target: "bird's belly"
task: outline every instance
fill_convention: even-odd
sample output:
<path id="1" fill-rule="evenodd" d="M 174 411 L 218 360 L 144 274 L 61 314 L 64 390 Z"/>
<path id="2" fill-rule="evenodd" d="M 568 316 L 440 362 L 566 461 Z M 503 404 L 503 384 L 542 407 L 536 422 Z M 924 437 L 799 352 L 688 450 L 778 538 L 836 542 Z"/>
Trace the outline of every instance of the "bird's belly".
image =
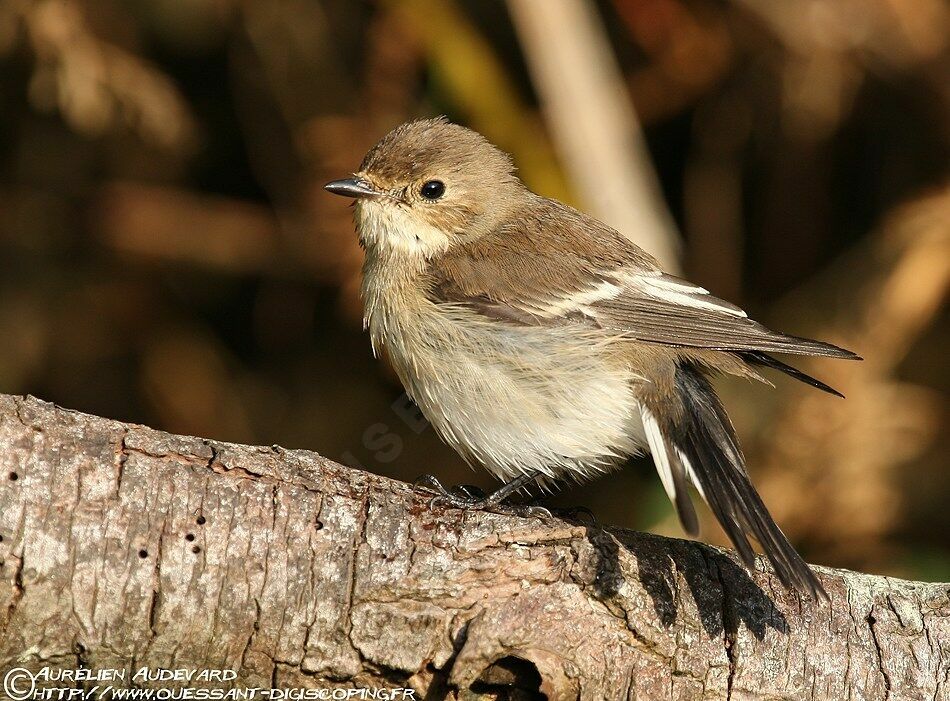
<path id="1" fill-rule="evenodd" d="M 482 464 L 502 480 L 536 470 L 551 479 L 587 479 L 614 466 L 624 458 L 640 451 L 645 442 L 635 390 L 637 379 L 633 372 L 610 357 L 608 339 L 589 331 L 516 326 L 491 321 L 459 309 L 409 324 L 411 337 L 397 332 L 385 341 L 397 372 L 412 397 L 441 436 L 468 460 Z"/>

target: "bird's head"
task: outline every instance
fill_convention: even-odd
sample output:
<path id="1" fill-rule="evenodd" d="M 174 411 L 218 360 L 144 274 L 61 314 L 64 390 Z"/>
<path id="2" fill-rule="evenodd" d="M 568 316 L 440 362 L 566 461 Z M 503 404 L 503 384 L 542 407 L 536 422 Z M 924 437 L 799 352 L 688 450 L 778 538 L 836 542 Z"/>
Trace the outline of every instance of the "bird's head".
<path id="1" fill-rule="evenodd" d="M 394 129 L 369 151 L 353 177 L 331 182 L 324 187 L 331 193 L 354 198 L 357 229 L 363 246 L 429 258 L 491 231 L 530 195 L 516 176 L 511 158 L 477 133 L 441 118 L 410 121 Z"/>

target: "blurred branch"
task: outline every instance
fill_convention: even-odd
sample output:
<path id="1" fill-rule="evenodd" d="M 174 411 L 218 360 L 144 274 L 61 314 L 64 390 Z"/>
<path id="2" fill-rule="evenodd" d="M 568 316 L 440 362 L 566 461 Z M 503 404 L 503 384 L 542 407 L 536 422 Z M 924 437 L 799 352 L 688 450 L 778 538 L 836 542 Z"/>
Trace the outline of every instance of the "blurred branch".
<path id="1" fill-rule="evenodd" d="M 602 24 L 594 6 L 586 0 L 563 0 L 551 3 L 540 0 L 509 0 L 508 4 L 529 66 L 565 164 L 585 203 L 593 214 L 629 237 L 658 258 L 668 270 L 678 270 L 679 238 L 672 218 L 664 202 L 640 126 Z"/>
<path id="2" fill-rule="evenodd" d="M 80 134 L 93 136 L 129 128 L 147 142 L 167 149 L 182 150 L 191 145 L 195 130 L 188 106 L 171 81 L 160 71 L 137 56 L 99 39 L 91 33 L 79 8 L 68 0 L 42 0 L 38 2 L 20 4 L 20 17 L 36 60 L 36 67 L 29 86 L 29 96 L 34 107 L 45 112 L 58 109 L 67 123 Z"/>
<path id="3" fill-rule="evenodd" d="M 114 183 L 100 189 L 94 208 L 94 225 L 104 243 L 118 251 L 147 258 L 206 266 L 233 273 L 257 273 L 278 267 L 279 240 L 276 221 L 266 208 L 246 202 L 220 197 L 196 194 L 172 188 L 132 183 Z"/>

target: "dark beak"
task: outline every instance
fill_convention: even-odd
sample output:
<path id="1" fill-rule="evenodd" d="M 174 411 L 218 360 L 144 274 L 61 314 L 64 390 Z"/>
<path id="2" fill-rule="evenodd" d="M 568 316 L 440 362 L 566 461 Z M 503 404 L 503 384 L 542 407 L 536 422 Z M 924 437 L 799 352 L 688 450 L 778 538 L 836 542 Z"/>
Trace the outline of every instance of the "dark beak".
<path id="1" fill-rule="evenodd" d="M 324 188 L 329 192 L 337 195 L 355 198 L 373 198 L 381 196 L 383 193 L 375 189 L 370 183 L 363 179 L 354 177 L 332 181 L 326 184 Z"/>

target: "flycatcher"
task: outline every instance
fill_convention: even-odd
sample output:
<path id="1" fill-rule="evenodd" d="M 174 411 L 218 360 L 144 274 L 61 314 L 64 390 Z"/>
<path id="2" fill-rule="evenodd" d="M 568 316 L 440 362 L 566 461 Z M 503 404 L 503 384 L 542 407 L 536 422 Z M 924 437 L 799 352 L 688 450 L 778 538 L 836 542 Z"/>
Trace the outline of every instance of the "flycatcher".
<path id="1" fill-rule="evenodd" d="M 655 259 L 610 227 L 566 205 L 530 192 L 515 174 L 511 158 L 478 134 L 440 118 L 403 123 L 368 152 L 355 176 L 326 184 L 328 192 L 355 198 L 355 225 L 366 253 L 363 274 L 364 321 L 375 351 L 384 346 L 405 388 L 440 435 L 469 462 L 481 464 L 506 484 L 486 498 L 446 491 L 433 479 L 442 501 L 459 508 L 490 508 L 524 485 L 588 480 L 622 466 L 629 457 L 649 452 L 686 532 L 696 536 L 699 524 L 687 488 L 691 483 L 710 507 L 749 568 L 755 560 L 749 537 L 758 541 L 783 584 L 816 597 L 825 590 L 778 527 L 750 481 L 733 426 L 710 383 L 709 376 L 722 372 L 763 381 L 758 368 L 772 368 L 835 395 L 836 390 L 771 356 L 770 352 L 855 359 L 856 354 L 829 344 L 774 332 L 703 288 L 663 272 Z"/>

